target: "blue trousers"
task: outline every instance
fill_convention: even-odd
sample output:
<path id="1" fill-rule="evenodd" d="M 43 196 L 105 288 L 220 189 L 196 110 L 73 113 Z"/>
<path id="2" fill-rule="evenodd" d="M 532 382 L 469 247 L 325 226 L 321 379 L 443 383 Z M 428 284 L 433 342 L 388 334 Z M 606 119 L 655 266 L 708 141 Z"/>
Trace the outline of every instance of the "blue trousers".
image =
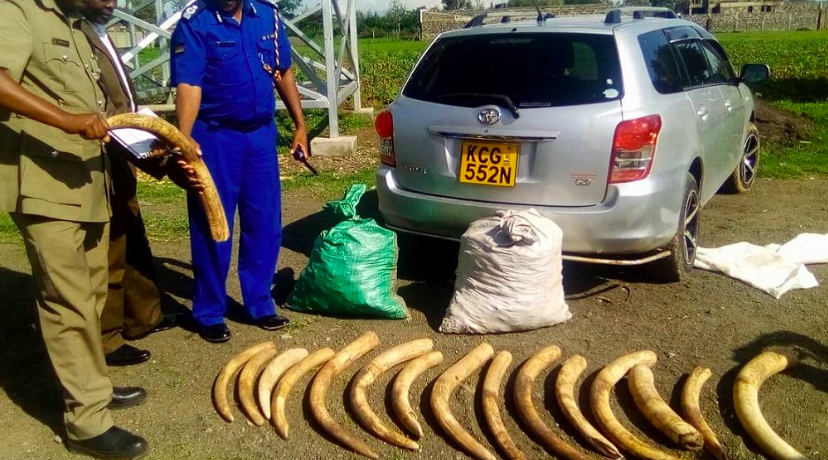
<path id="1" fill-rule="evenodd" d="M 195 194 L 188 193 L 188 209 L 194 281 L 193 304 L 193 316 L 203 326 L 223 323 L 227 308 L 226 282 L 232 253 L 234 215 L 238 208 L 240 229 L 238 271 L 244 306 L 253 320 L 276 313 L 275 304 L 271 295 L 271 285 L 277 262 L 282 238 L 279 170 L 276 152 L 276 129 L 275 121 L 249 132 L 237 131 L 196 120 L 192 135 L 200 145 L 205 163 L 209 169 L 225 210 L 230 228 L 231 238 L 224 242 L 217 242 L 212 239 L 203 208 Z"/>

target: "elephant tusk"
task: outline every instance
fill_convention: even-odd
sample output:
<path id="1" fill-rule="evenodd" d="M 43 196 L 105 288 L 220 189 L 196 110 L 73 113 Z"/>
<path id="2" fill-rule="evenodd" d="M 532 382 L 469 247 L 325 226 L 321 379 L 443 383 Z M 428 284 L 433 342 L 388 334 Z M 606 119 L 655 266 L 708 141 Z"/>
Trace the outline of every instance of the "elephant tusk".
<path id="1" fill-rule="evenodd" d="M 227 398 L 227 389 L 230 382 L 240 368 L 246 364 L 251 357 L 260 352 L 267 349 L 271 349 L 276 350 L 275 342 L 269 341 L 257 344 L 246 349 L 229 360 L 221 370 L 214 381 L 212 395 L 213 403 L 216 410 L 221 417 L 228 422 L 234 422 L 234 417 Z"/>
<path id="2" fill-rule="evenodd" d="M 712 455 L 718 460 L 728 460 L 727 456 L 721 444 L 712 430 L 706 422 L 700 408 L 700 396 L 702 388 L 705 383 L 710 377 L 712 373 L 710 368 L 696 367 L 686 381 L 682 391 L 681 400 L 681 404 L 687 420 L 692 425 L 701 433 L 704 439 L 704 449 Z"/>
<path id="3" fill-rule="evenodd" d="M 516 407 L 521 419 L 525 422 L 533 436 L 545 447 L 559 456 L 569 460 L 590 460 L 591 457 L 577 450 L 554 433 L 542 420 L 534 405 L 532 395 L 534 382 L 541 371 L 549 367 L 553 362 L 559 358 L 561 351 L 559 347 L 552 345 L 538 351 L 526 361 L 518 372 L 515 382 L 514 393 Z"/>
<path id="4" fill-rule="evenodd" d="M 620 459 L 624 457 L 614 445 L 595 428 L 585 417 L 579 408 L 575 394 L 576 382 L 587 366 L 587 360 L 582 356 L 576 354 L 567 360 L 563 365 L 559 373 L 556 383 L 556 394 L 560 408 L 566 417 L 583 437 L 600 453 L 612 459 Z"/>
<path id="5" fill-rule="evenodd" d="M 254 393 L 254 388 L 256 381 L 262 370 L 277 354 L 276 348 L 262 350 L 251 358 L 245 365 L 241 372 L 239 377 L 238 394 L 241 407 L 243 411 L 251 422 L 256 426 L 260 426 L 266 421 L 258 407 Z"/>
<path id="6" fill-rule="evenodd" d="M 704 440 L 700 432 L 691 425 L 683 420 L 661 397 L 655 387 L 653 371 L 648 366 L 639 364 L 630 369 L 629 378 L 630 390 L 636 405 L 647 420 L 657 429 L 684 449 L 696 451 L 703 447 Z"/>
<path id="7" fill-rule="evenodd" d="M 279 436 L 286 440 L 288 439 L 289 425 L 286 415 L 286 405 L 288 396 L 291 390 L 300 378 L 312 369 L 325 363 L 335 356 L 335 351 L 330 348 L 326 347 L 315 351 L 294 366 L 287 370 L 278 383 L 273 394 L 271 401 L 271 423 Z"/>
<path id="8" fill-rule="evenodd" d="M 302 348 L 293 348 L 282 353 L 273 359 L 262 372 L 259 378 L 257 389 L 257 400 L 265 419 L 271 419 L 271 405 L 272 393 L 277 382 L 288 369 L 309 355 L 308 349 Z"/>
<path id="9" fill-rule="evenodd" d="M 512 361 L 512 355 L 507 351 L 501 351 L 495 357 L 487 371 L 484 379 L 482 404 L 485 419 L 497 442 L 511 460 L 525 460 L 526 456 L 516 445 L 509 434 L 503 421 L 500 411 L 500 387 L 505 374 Z"/>
<path id="10" fill-rule="evenodd" d="M 204 190 L 198 195 L 204 209 L 213 239 L 219 242 L 228 240 L 230 236 L 228 222 L 222 202 L 211 176 L 210 172 L 193 142 L 176 127 L 162 118 L 136 113 L 125 113 L 108 117 L 107 122 L 111 129 L 120 128 L 130 128 L 142 130 L 153 134 L 168 144 L 178 148 L 181 156 L 192 167 Z"/>
<path id="11" fill-rule="evenodd" d="M 368 332 L 356 339 L 340 351 L 329 361 L 325 364 L 315 377 L 310 387 L 310 406 L 311 412 L 316 421 L 325 431 L 343 444 L 346 448 L 369 458 L 375 459 L 379 457 L 367 444 L 349 433 L 336 422 L 330 414 L 326 405 L 327 390 L 334 379 L 345 369 L 361 357 L 379 345 L 379 340 L 375 332 Z"/>
<path id="12" fill-rule="evenodd" d="M 451 410 L 449 402 L 452 394 L 457 385 L 493 357 L 494 351 L 490 344 L 484 342 L 472 350 L 441 374 L 435 382 L 430 401 L 432 410 L 439 424 L 453 440 L 457 442 L 469 455 L 479 460 L 496 460 L 495 456 L 472 436 L 457 420 Z"/>
<path id="13" fill-rule="evenodd" d="M 359 370 L 352 380 L 349 396 L 355 417 L 360 424 L 370 433 L 376 437 L 391 444 L 414 451 L 420 451 L 419 444 L 411 440 L 397 430 L 388 428 L 371 408 L 367 398 L 368 387 L 381 375 L 389 369 L 399 364 L 420 356 L 430 351 L 433 347 L 433 341 L 429 339 L 419 339 L 396 346 L 378 355 L 365 366 Z"/>
<path id="14" fill-rule="evenodd" d="M 775 433 L 762 415 L 758 400 L 759 389 L 766 379 L 796 364 L 797 360 L 779 353 L 769 351 L 760 354 L 745 365 L 738 373 L 734 387 L 734 403 L 737 416 L 745 430 L 757 445 L 772 458 L 779 460 L 808 460 L 808 458 L 796 450 Z"/>
<path id="15" fill-rule="evenodd" d="M 443 361 L 443 356 L 441 352 L 437 351 L 433 351 L 415 359 L 406 364 L 396 377 L 392 386 L 392 409 L 399 423 L 415 437 L 415 439 L 420 439 L 423 435 L 423 431 L 417 419 L 416 414 L 411 406 L 409 397 L 410 389 L 414 381 L 425 371 L 438 365 Z"/>
<path id="16" fill-rule="evenodd" d="M 654 448 L 640 440 L 631 433 L 615 418 L 610 405 L 610 395 L 617 382 L 626 375 L 631 368 L 639 364 L 651 366 L 657 362 L 657 356 L 653 351 L 645 350 L 625 355 L 608 364 L 600 371 L 591 387 L 590 397 L 593 413 L 599 426 L 616 445 L 640 458 L 647 460 L 681 460 L 677 457 Z"/>

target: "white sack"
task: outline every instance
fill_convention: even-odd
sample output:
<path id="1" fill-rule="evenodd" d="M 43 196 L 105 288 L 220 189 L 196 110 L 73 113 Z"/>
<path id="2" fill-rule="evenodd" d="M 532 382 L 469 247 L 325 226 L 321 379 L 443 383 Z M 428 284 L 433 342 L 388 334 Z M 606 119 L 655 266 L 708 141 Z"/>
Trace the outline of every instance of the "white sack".
<path id="1" fill-rule="evenodd" d="M 776 247 L 764 247 L 745 242 L 741 242 L 717 248 L 698 248 L 694 266 L 702 269 L 721 272 L 733 278 L 738 279 L 769 294 L 778 299 L 786 292 L 792 289 L 802 289 L 816 287 L 818 283 L 813 274 L 800 261 L 790 259 L 781 253 L 776 251 Z M 792 251 L 793 247 L 787 248 Z"/>
<path id="2" fill-rule="evenodd" d="M 499 211 L 493 216 L 477 220 L 471 224 L 462 237 L 453 297 L 439 330 L 444 333 L 475 334 L 522 331 L 551 326 L 568 320 L 572 316 L 564 299 L 561 250 L 562 230 L 551 220 L 542 216 L 533 208 L 525 212 Z"/>
<path id="3" fill-rule="evenodd" d="M 824 234 L 802 233 L 778 248 L 774 248 L 776 252 L 789 260 L 805 264 L 815 264 L 828 263 L 828 235 Z M 773 247 L 769 245 L 765 247 Z"/>

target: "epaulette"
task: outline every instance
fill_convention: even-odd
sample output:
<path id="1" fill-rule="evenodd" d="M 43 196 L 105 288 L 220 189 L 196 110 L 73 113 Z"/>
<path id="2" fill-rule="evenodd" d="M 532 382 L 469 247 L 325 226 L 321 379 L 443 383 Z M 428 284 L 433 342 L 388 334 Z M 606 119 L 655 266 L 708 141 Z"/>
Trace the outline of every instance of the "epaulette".
<path id="1" fill-rule="evenodd" d="M 206 5 L 203 1 L 199 0 L 190 5 L 183 11 L 182 16 L 182 20 L 188 21 L 192 19 L 196 14 L 205 9 Z"/>

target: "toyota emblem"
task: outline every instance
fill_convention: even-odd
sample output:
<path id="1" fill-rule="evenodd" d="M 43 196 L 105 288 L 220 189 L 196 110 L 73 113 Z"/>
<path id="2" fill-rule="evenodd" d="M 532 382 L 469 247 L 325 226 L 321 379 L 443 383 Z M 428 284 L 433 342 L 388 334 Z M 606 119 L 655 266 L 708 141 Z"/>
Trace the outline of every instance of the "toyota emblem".
<path id="1" fill-rule="evenodd" d="M 487 125 L 491 125 L 497 122 L 501 119 L 501 113 L 499 109 L 490 107 L 482 109 L 478 114 L 478 120 L 482 123 Z"/>

